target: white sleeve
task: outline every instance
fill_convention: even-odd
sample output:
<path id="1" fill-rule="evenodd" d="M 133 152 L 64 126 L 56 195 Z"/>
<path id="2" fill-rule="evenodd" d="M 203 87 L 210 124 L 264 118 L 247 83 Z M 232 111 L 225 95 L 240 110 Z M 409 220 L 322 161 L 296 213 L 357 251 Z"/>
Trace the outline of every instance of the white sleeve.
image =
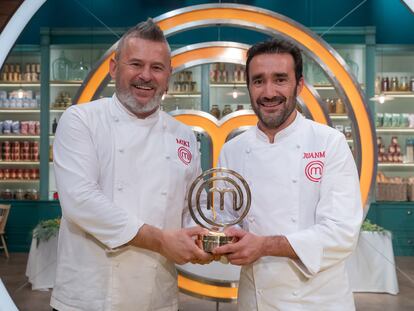
<path id="1" fill-rule="evenodd" d="M 363 217 L 363 211 L 360 192 L 358 174 L 352 154 L 344 137 L 340 135 L 335 138 L 326 151 L 326 161 L 324 165 L 320 188 L 320 198 L 316 208 L 315 224 L 308 228 L 285 236 L 300 259 L 300 261 L 294 261 L 306 276 L 311 276 L 332 266 L 345 259 L 352 251 L 356 244 Z"/>
<path id="2" fill-rule="evenodd" d="M 78 109 L 71 107 L 63 114 L 59 122 L 53 147 L 55 176 L 63 215 L 67 220 L 75 224 L 94 237 L 109 248 L 116 248 L 130 241 L 137 233 L 143 223 L 125 209 L 116 205 L 105 196 L 98 182 L 100 173 L 98 155 L 99 150 L 95 148 L 93 136 L 86 121 Z"/>
<path id="3" fill-rule="evenodd" d="M 198 225 L 192 218 L 189 210 L 188 203 L 188 196 L 190 188 L 193 182 L 198 176 L 202 174 L 201 164 L 200 153 L 198 147 L 198 145 L 196 139 L 194 139 L 195 149 L 194 147 L 193 167 L 194 167 L 193 171 L 189 180 L 187 180 L 184 205 L 183 213 L 182 218 L 182 227 L 185 228 L 196 226 L 198 226 Z"/>

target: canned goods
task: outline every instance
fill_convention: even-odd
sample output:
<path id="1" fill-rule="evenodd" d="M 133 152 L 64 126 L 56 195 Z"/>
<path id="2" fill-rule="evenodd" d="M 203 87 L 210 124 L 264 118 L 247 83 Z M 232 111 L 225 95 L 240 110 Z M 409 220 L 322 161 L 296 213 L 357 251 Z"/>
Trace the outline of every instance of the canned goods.
<path id="1" fill-rule="evenodd" d="M 10 152 L 4 152 L 3 155 L 3 160 L 5 161 L 9 161 L 11 160 L 11 156 Z"/>
<path id="2" fill-rule="evenodd" d="M 27 179 L 26 180 L 30 179 L 30 173 L 29 169 L 24 169 L 23 172 L 23 179 Z"/>
<path id="3" fill-rule="evenodd" d="M 10 179 L 14 180 L 15 178 L 16 180 L 17 176 L 16 169 L 10 169 Z"/>
<path id="4" fill-rule="evenodd" d="M 38 175 L 36 171 L 36 169 L 30 169 L 30 179 L 37 179 Z"/>
<path id="5" fill-rule="evenodd" d="M 17 169 L 16 174 L 16 178 L 19 179 L 23 179 L 23 169 Z"/>

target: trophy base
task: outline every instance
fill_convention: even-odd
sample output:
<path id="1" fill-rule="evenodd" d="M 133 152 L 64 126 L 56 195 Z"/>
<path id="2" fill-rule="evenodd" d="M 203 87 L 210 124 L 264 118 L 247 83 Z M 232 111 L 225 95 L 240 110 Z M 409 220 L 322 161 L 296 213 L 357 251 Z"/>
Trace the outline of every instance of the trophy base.
<path id="1" fill-rule="evenodd" d="M 229 236 L 227 236 L 223 233 L 214 232 L 210 232 L 208 235 L 204 235 L 198 238 L 201 240 L 201 244 L 204 251 L 210 253 L 217 247 L 227 244 L 232 243 L 233 237 Z"/>

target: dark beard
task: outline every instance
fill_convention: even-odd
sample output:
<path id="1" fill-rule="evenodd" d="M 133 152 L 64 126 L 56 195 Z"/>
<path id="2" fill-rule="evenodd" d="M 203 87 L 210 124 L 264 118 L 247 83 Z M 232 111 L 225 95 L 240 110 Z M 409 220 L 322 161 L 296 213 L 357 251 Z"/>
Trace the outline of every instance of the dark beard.
<path id="1" fill-rule="evenodd" d="M 289 99 L 284 96 L 276 96 L 270 99 L 264 100 L 260 98 L 256 100 L 256 105 L 252 105 L 253 110 L 261 122 L 266 128 L 271 129 L 276 129 L 280 127 L 289 117 L 296 108 L 296 102 L 297 88 L 296 86 L 292 98 L 292 103 L 287 104 Z M 265 117 L 259 109 L 259 105 L 266 102 L 280 102 L 280 105 L 285 105 L 286 109 L 282 113 L 282 114 L 270 117 Z"/>

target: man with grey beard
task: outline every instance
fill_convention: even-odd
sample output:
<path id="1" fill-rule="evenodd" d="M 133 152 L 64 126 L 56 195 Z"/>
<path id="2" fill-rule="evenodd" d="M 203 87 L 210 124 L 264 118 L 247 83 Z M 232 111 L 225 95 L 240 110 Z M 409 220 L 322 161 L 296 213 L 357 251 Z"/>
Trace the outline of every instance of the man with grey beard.
<path id="1" fill-rule="evenodd" d="M 76 105 L 67 109 L 60 120 L 54 143 L 54 163 L 56 180 L 62 209 L 62 219 L 60 228 L 56 280 L 51 299 L 51 307 L 61 311 L 84 310 L 92 311 L 111 310 L 143 310 L 178 311 L 178 291 L 175 264 L 210 262 L 212 258 L 197 246 L 194 237 L 206 233 L 204 228 L 196 227 L 181 229 L 189 213 L 186 207 L 186 192 L 190 184 L 201 172 L 197 142 L 190 128 L 180 123 L 159 109 L 162 96 L 167 90 L 171 71 L 170 48 L 160 28 L 149 19 L 127 31 L 119 41 L 114 58 L 110 60 L 110 73 L 115 82 L 116 90 L 112 98 L 100 99 L 84 105 Z"/>
<path id="2" fill-rule="evenodd" d="M 238 295 L 238 311 L 301 310 L 339 310 L 344 311 L 355 310 L 352 293 L 349 287 L 344 261 L 355 246 L 362 220 L 362 210 L 358 174 L 353 157 L 343 134 L 327 126 L 305 119 L 296 109 L 296 96 L 301 92 L 304 83 L 302 75 L 302 57 L 299 49 L 288 41 L 274 39 L 253 45 L 247 53 L 246 70 L 247 84 L 253 109 L 258 117 L 258 124 L 225 144 L 220 154 L 219 165 L 237 171 L 248 181 L 252 194 L 252 203 L 247 220 L 243 224 L 243 229 L 229 228 L 224 232 L 239 241 L 214 249 L 215 256 L 226 255 L 231 264 L 242 265 Z"/>

